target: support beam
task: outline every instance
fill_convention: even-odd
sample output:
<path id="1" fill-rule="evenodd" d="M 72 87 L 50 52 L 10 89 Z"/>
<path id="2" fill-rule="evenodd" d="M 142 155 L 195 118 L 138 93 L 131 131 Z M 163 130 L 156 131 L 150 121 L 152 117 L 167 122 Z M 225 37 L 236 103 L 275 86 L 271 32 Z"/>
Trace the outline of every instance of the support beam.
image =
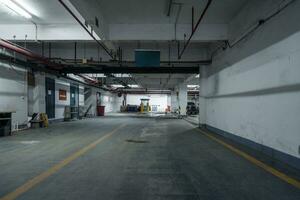
<path id="1" fill-rule="evenodd" d="M 141 74 L 196 74 L 200 71 L 198 66 L 194 67 L 128 67 L 124 66 L 120 67 L 110 66 L 83 66 L 79 67 L 69 66 L 67 67 L 63 67 L 60 71 L 61 73 L 66 74 L 74 73 L 76 74 L 85 73 L 83 74 L 90 73 L 122 73 Z"/>

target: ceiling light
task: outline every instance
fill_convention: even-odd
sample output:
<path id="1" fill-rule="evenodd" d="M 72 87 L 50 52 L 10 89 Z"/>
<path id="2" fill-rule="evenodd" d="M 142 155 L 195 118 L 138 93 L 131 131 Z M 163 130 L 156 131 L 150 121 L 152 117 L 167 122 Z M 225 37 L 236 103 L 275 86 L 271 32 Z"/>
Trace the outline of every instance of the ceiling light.
<path id="1" fill-rule="evenodd" d="M 198 85 L 187 85 L 188 88 L 197 88 L 201 86 Z"/>
<path id="2" fill-rule="evenodd" d="M 141 86 L 137 85 L 128 85 L 129 87 L 134 88 L 139 88 Z"/>
<path id="3" fill-rule="evenodd" d="M 104 78 L 107 76 L 105 74 L 101 73 L 99 74 L 85 74 L 85 75 L 95 78 Z"/>
<path id="4" fill-rule="evenodd" d="M 120 78 L 124 77 L 122 78 L 127 77 L 131 77 L 131 75 L 129 74 L 112 74 L 116 77 Z"/>
<path id="5" fill-rule="evenodd" d="M 125 86 L 117 84 L 112 84 L 111 87 L 118 88 L 124 88 Z"/>
<path id="6" fill-rule="evenodd" d="M 4 4 L 7 7 L 19 15 L 26 18 L 26 19 L 30 19 L 32 18 L 31 14 L 27 11 L 21 6 L 17 3 L 12 0 L 0 0 L 0 3 Z"/>

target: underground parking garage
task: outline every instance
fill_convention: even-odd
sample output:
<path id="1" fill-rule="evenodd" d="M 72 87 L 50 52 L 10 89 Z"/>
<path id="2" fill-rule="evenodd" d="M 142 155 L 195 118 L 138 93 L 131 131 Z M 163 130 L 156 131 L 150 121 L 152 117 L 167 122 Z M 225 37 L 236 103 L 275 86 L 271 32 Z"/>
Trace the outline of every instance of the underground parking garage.
<path id="1" fill-rule="evenodd" d="M 184 0 L 132 0 L 128 1 L 114 0 L 92 0 L 88 1 L 70 0 L 0 0 L 0 200 L 24 199 L 28 200 L 87 199 L 190 199 L 216 200 L 249 199 L 254 200 L 277 199 L 300 200 L 300 14 L 300 0 L 294 0 Z"/>

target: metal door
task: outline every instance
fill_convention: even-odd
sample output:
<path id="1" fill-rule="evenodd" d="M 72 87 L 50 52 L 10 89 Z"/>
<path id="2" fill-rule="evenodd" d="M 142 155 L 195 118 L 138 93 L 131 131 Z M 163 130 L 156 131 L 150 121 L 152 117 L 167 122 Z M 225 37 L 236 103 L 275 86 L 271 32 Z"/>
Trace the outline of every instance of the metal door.
<path id="1" fill-rule="evenodd" d="M 50 78 L 46 78 L 45 82 L 46 96 L 46 114 L 47 114 L 49 119 L 54 118 L 55 118 L 55 80 Z"/>
<path id="2" fill-rule="evenodd" d="M 71 85 L 70 88 L 70 106 L 73 107 L 78 107 L 79 103 L 79 87 L 76 85 Z"/>

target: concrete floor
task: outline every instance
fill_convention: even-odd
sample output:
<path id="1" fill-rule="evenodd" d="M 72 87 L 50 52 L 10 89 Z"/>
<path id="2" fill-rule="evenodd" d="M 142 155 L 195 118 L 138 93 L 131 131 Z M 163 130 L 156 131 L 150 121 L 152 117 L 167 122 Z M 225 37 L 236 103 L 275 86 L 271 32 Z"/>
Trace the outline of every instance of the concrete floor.
<path id="1" fill-rule="evenodd" d="M 89 151 L 27 191 L 21 194 L 18 199 L 30 200 L 91 199 L 128 199 L 132 200 L 155 199 L 182 199 L 221 200 L 246 199 L 252 200 L 261 199 L 300 200 L 300 190 L 286 183 L 237 155 L 205 136 L 194 130 L 194 126 L 181 119 L 114 117 L 89 119 L 73 122 L 53 124 L 49 129 L 38 129 L 27 131 L 12 137 L 0 138 L 0 197 L 12 191 L 34 177 L 45 171 L 60 161 L 106 134 L 121 124 L 127 125 Z"/>

